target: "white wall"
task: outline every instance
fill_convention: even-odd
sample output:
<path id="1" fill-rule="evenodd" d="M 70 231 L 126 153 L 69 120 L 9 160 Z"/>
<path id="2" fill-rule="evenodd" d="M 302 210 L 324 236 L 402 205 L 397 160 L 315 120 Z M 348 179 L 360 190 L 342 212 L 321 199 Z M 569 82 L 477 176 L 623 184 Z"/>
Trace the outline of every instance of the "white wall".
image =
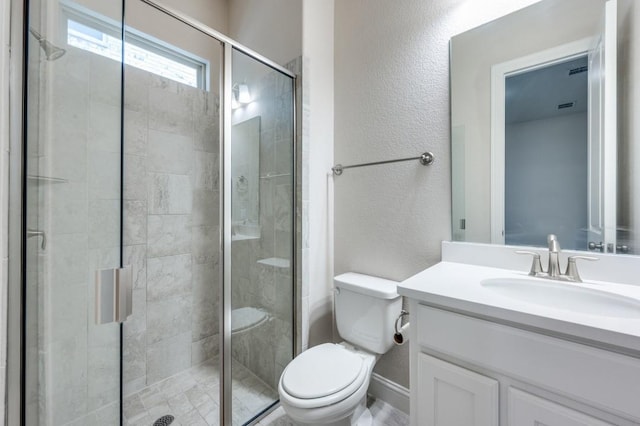
<path id="1" fill-rule="evenodd" d="M 400 3 L 381 0 L 352 0 L 335 2 L 335 162 L 347 164 L 417 155 L 426 150 L 434 151 L 436 162 L 426 168 L 416 163 L 395 164 L 348 170 L 335 180 L 335 272 L 356 271 L 398 280 L 403 280 L 440 260 L 440 241 L 451 238 L 450 208 L 451 202 L 449 112 L 449 39 L 454 35 L 532 3 L 534 0 L 501 0 L 497 1 L 459 0 L 408 0 Z M 409 385 L 409 362 L 407 345 L 393 350 L 379 361 L 375 371 L 402 385 Z"/>
<path id="2" fill-rule="evenodd" d="M 162 3 L 177 9 L 218 31 L 224 34 L 228 34 L 229 27 L 228 22 L 229 5 L 229 0 L 163 0 Z"/>
<path id="3" fill-rule="evenodd" d="M 228 0 L 161 0 L 160 3 L 183 13 L 220 32 L 227 34 L 228 30 Z M 100 0 L 72 0 L 72 1 L 83 5 L 93 11 L 110 17 L 115 20 L 120 21 L 120 5 Z M 127 2 L 126 7 L 140 7 L 140 0 Z M 57 2 L 51 2 L 51 6 L 57 8 Z M 156 29 L 163 28 L 156 21 Z M 150 25 L 155 25 L 152 21 Z"/>
<path id="4" fill-rule="evenodd" d="M 228 0 L 229 16 L 228 24 L 229 36 L 255 51 L 280 64 L 284 64 L 300 56 L 302 49 L 302 0 Z"/>
<path id="5" fill-rule="evenodd" d="M 333 261 L 332 230 L 333 216 L 330 171 L 333 164 L 334 116 L 334 0 L 303 0 L 303 84 L 302 117 L 298 121 L 303 133 L 303 171 L 302 175 L 303 195 L 303 227 L 302 258 L 303 262 L 302 309 L 302 349 L 332 340 L 331 314 L 332 310 L 332 293 Z"/>

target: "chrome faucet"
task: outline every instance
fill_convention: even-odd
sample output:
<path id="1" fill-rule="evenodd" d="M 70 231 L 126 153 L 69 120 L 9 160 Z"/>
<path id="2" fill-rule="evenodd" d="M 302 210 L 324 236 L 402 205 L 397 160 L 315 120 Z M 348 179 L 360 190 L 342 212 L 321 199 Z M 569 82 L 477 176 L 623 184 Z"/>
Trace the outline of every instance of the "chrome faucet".
<path id="1" fill-rule="evenodd" d="M 41 246 L 41 250 L 45 250 L 47 242 L 46 235 L 44 231 L 28 228 L 26 233 L 26 237 L 28 238 L 37 237 L 42 237 Z"/>
<path id="2" fill-rule="evenodd" d="M 559 242 L 557 238 L 553 233 L 547 236 L 548 248 L 548 267 L 546 272 L 542 267 L 539 253 L 530 251 L 516 251 L 517 254 L 525 254 L 533 256 L 532 266 L 528 275 L 543 278 L 561 281 L 578 282 L 582 282 L 575 261 L 579 259 L 593 261 L 598 261 L 597 257 L 579 255 L 569 256 L 565 273 L 561 272 L 559 260 L 561 251 Z"/>
<path id="3" fill-rule="evenodd" d="M 559 255 L 561 250 L 559 242 L 555 234 L 549 234 L 547 237 L 549 257 L 548 258 L 548 267 L 547 272 L 548 276 L 552 278 L 556 278 L 562 275 L 561 270 L 560 272 Z"/>

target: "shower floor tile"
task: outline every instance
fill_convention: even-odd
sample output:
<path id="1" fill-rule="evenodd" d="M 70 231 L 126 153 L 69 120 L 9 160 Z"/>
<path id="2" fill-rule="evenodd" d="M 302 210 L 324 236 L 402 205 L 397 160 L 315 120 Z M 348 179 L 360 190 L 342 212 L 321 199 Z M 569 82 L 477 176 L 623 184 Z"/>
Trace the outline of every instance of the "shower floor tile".
<path id="1" fill-rule="evenodd" d="M 155 420 L 164 415 L 173 415 L 175 419 L 171 426 L 219 425 L 219 378 L 218 359 L 214 358 L 176 375 L 147 387 L 125 397 L 123 409 L 126 425 L 137 426 L 152 426 Z M 268 386 L 250 371 L 239 363 L 234 361 L 232 372 L 232 385 L 234 393 L 232 404 L 234 425 L 242 424 L 278 399 L 277 391 Z"/>

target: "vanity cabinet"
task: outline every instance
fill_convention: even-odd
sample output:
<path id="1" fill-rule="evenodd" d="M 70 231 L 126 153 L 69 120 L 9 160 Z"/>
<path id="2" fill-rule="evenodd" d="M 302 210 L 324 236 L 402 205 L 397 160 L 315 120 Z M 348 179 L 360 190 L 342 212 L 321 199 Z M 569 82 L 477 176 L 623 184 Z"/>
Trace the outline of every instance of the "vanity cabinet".
<path id="1" fill-rule="evenodd" d="M 411 300 L 410 311 L 413 317 L 411 335 L 411 421 L 413 426 L 462 426 L 499 425 L 508 426 L 640 425 L 640 359 L 513 326 L 433 307 Z"/>
<path id="2" fill-rule="evenodd" d="M 498 426 L 498 381 L 420 352 L 417 357 L 417 367 L 418 391 L 420 402 L 417 408 L 417 424 L 442 426 L 449 425 L 484 426 Z"/>

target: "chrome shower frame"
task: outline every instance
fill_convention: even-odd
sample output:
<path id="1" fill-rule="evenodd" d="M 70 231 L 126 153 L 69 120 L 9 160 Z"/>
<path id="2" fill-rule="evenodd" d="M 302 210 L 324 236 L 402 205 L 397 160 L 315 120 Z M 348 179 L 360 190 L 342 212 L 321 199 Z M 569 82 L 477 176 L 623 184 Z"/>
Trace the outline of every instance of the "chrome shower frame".
<path id="1" fill-rule="evenodd" d="M 25 26 L 27 10 L 25 2 L 20 0 L 9 0 L 10 16 L 9 43 L 11 51 L 9 62 L 10 71 L 9 84 L 9 132 L 9 195 L 8 234 L 7 293 L 7 321 L 5 407 L 5 420 L 8 425 L 24 424 L 23 413 L 24 366 L 23 357 L 24 352 L 23 331 L 24 323 L 23 292 L 25 232 L 23 219 L 24 207 L 24 191 L 26 187 L 26 174 L 24 170 L 24 136 L 26 97 L 26 73 L 25 60 L 28 46 Z"/>

